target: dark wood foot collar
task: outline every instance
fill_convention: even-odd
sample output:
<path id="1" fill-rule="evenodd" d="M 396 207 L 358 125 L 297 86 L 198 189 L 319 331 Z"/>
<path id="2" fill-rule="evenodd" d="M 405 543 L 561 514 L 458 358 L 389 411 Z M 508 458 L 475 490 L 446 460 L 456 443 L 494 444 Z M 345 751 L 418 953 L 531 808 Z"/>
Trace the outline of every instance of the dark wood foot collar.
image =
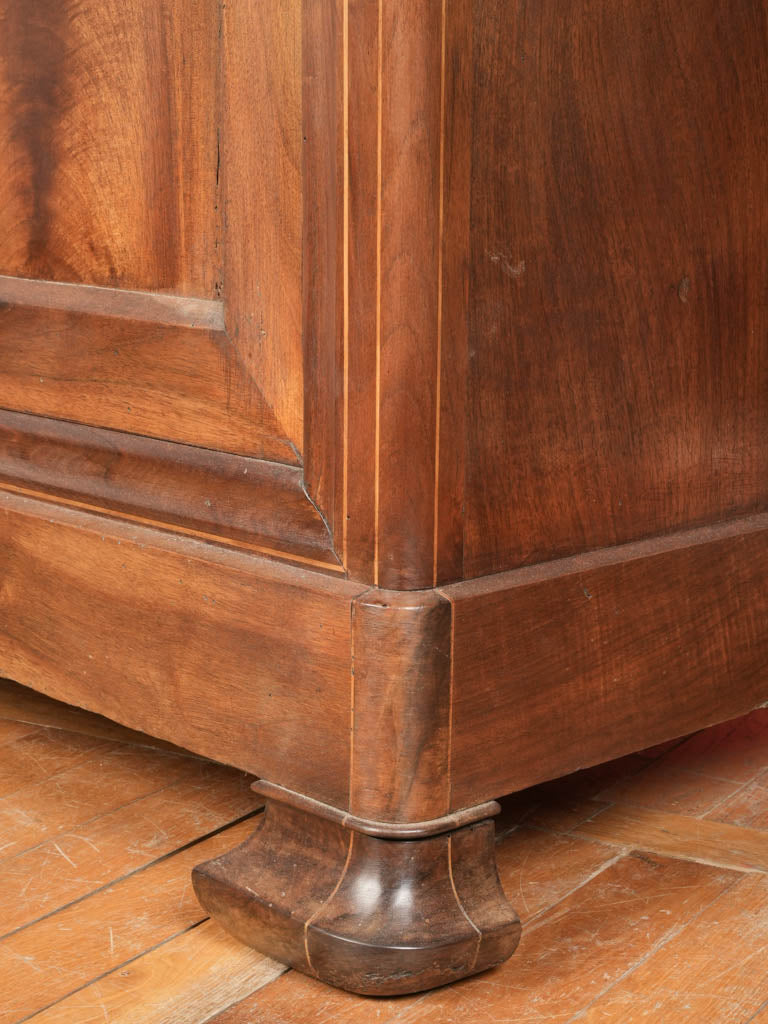
<path id="1" fill-rule="evenodd" d="M 494 817 L 501 811 L 499 802 L 491 801 L 472 807 L 461 809 L 443 816 L 424 821 L 404 822 L 390 822 L 360 817 L 318 801 L 276 784 L 262 780 L 258 780 L 250 787 L 257 793 L 274 802 L 285 804 L 338 823 L 357 832 L 383 839 L 420 839 L 450 831 Z"/>
<path id="2" fill-rule="evenodd" d="M 365 834 L 337 821 L 270 799 L 254 835 L 232 852 L 198 866 L 193 873 L 194 888 L 203 907 L 237 938 L 274 958 L 334 986 L 365 995 L 392 995 L 416 992 L 446 984 L 502 963 L 515 951 L 522 927 L 502 891 L 495 864 L 493 822 L 489 819 L 421 839 L 388 839 Z"/>

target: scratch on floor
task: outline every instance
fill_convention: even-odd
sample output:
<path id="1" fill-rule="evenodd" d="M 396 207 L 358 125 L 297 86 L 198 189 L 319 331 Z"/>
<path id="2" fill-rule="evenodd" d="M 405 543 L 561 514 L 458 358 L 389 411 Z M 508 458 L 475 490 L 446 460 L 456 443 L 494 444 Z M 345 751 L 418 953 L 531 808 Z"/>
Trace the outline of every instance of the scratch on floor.
<path id="1" fill-rule="evenodd" d="M 77 866 L 65 852 L 61 848 L 56 842 L 51 843 L 55 849 L 60 855 L 64 859 L 74 868 L 75 868 L 76 870 Z"/>

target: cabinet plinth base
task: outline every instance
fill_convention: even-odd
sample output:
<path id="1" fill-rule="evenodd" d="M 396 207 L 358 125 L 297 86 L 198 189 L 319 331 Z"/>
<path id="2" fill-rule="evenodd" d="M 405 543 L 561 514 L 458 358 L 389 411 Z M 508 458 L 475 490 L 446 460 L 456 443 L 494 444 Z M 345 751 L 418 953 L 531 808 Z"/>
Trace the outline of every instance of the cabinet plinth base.
<path id="1" fill-rule="evenodd" d="M 502 892 L 495 864 L 493 821 L 488 820 L 419 840 L 381 839 L 293 807 L 270 801 L 253 836 L 230 853 L 196 867 L 193 876 L 196 893 L 203 907 L 233 935 L 262 952 L 328 984 L 365 995 L 392 995 L 416 992 L 436 987 L 500 964 L 512 954 L 520 939 L 520 922 Z"/>

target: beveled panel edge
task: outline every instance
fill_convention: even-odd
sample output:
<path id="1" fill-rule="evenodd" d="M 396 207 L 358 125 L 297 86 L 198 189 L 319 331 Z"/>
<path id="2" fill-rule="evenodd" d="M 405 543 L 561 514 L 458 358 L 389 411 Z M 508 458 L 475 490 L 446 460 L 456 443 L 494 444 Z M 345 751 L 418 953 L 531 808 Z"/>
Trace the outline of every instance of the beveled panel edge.
<path id="1" fill-rule="evenodd" d="M 132 434 L 0 409 L 0 488 L 195 536 L 202 540 L 239 547 L 273 557 L 286 558 L 334 573 L 342 573 L 325 521 L 304 490 L 300 468 Z"/>
<path id="2" fill-rule="evenodd" d="M 106 316 L 160 324 L 223 332 L 225 328 L 224 305 L 221 301 L 169 294 L 99 286 L 79 283 L 65 283 L 0 275 L 0 303 Z"/>
<path id="3" fill-rule="evenodd" d="M 260 778 L 250 786 L 253 791 L 269 800 L 311 813 L 317 816 L 337 823 L 348 829 L 378 838 L 394 840 L 406 840 L 421 839 L 446 833 L 497 816 L 501 809 L 500 805 L 494 800 L 470 807 L 462 808 L 440 817 L 424 821 L 402 822 L 380 821 L 357 816 L 338 808 L 299 794 L 287 788 Z"/>

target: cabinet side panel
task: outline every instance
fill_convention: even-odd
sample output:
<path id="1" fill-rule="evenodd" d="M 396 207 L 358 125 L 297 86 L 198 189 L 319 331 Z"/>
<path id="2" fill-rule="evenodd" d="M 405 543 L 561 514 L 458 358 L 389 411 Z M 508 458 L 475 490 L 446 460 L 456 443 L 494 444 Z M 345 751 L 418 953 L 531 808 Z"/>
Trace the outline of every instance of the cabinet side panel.
<path id="1" fill-rule="evenodd" d="M 673 0 L 597 2 L 590 0 L 491 0 L 475 5 L 471 317 L 465 568 L 471 577 L 765 509 L 768 497 L 768 205 L 768 11 L 763 3 Z"/>

